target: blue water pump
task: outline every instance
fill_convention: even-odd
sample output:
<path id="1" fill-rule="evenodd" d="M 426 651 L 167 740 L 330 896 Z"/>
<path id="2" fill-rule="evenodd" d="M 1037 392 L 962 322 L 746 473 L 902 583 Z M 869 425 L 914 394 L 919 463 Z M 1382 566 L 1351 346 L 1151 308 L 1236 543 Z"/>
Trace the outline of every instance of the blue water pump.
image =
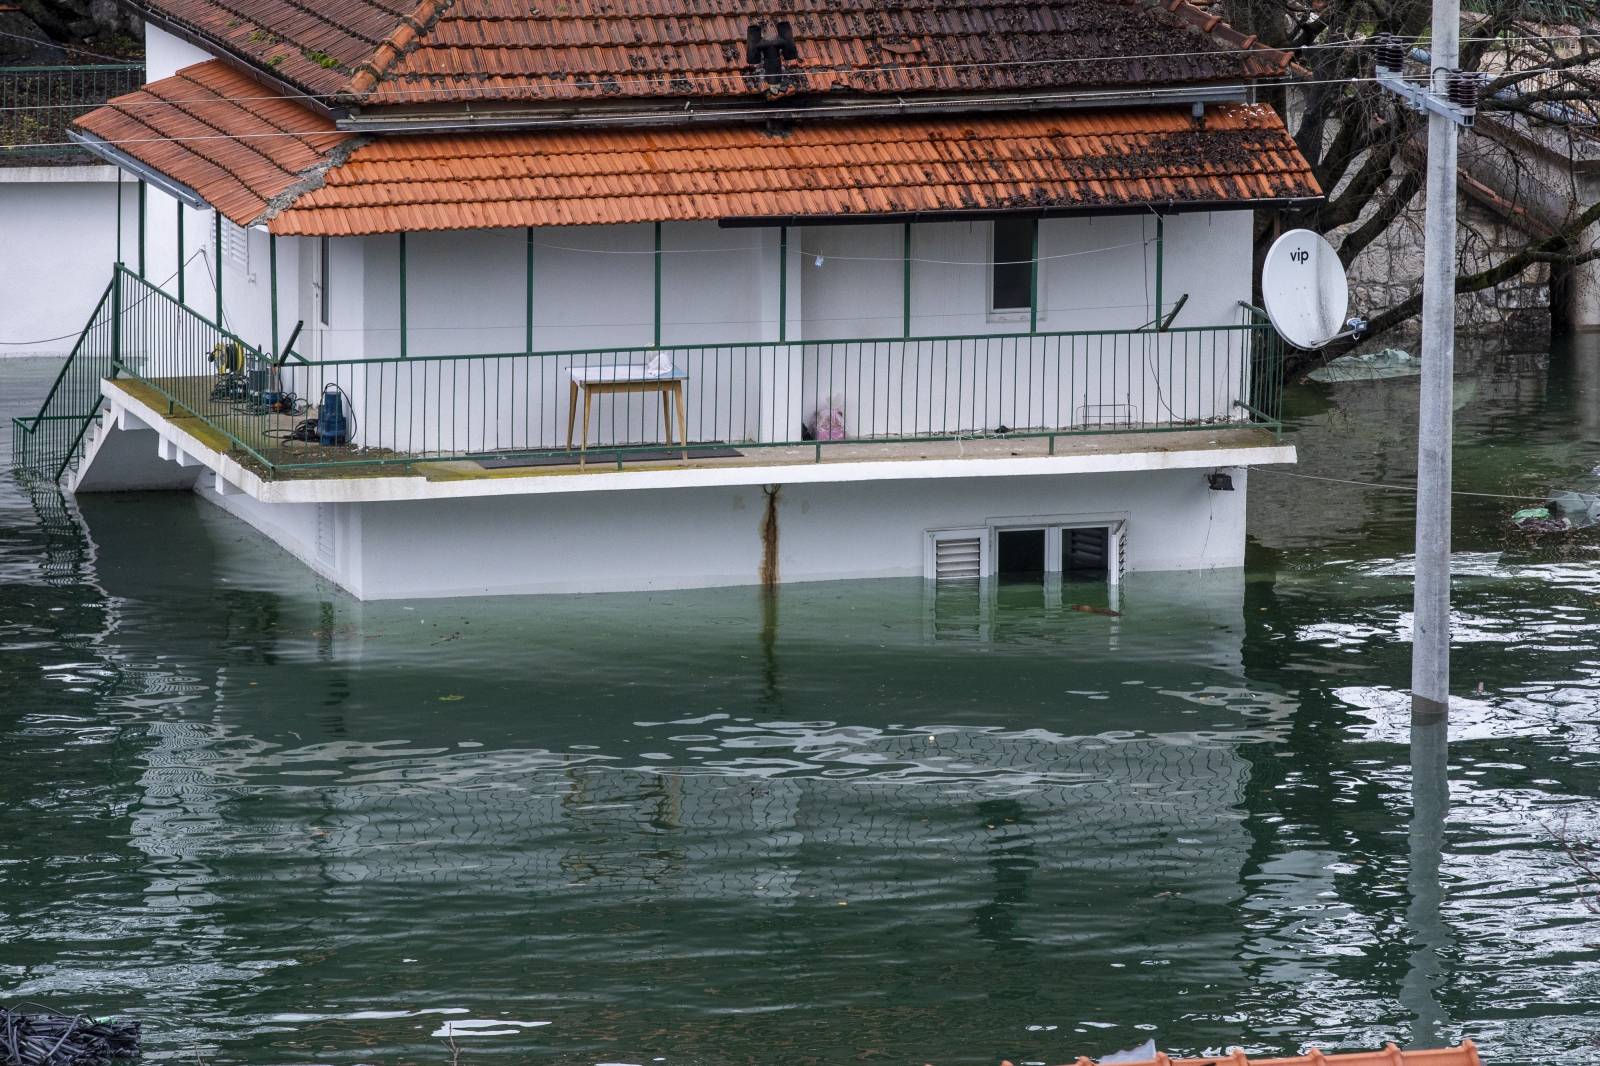
<path id="1" fill-rule="evenodd" d="M 348 425 L 344 407 L 345 394 L 337 384 L 327 384 L 322 394 L 317 423 L 319 444 L 326 446 L 347 444 L 349 436 Z"/>

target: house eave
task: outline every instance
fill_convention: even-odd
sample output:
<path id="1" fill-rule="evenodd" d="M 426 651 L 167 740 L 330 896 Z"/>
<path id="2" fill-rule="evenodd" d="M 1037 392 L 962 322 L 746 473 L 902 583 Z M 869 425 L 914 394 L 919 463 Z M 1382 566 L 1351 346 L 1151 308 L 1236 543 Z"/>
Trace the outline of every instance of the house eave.
<path id="1" fill-rule="evenodd" d="M 194 209 L 208 209 L 211 205 L 194 189 L 169 177 L 97 136 L 77 130 L 68 130 L 67 135 L 69 139 L 96 156 L 176 198 Z"/>
<path id="2" fill-rule="evenodd" d="M 1275 209 L 1293 209 L 1319 202 L 1325 197 L 1311 197 L 1201 201 L 1172 201 L 1109 205 L 1101 204 L 1080 204 L 1039 207 L 1030 206 L 1007 210 L 996 209 L 927 211 L 872 214 L 801 215 L 757 217 L 731 217 L 718 220 L 718 225 L 725 228 L 746 228 L 784 226 L 874 224 L 909 222 L 948 222 L 992 220 L 998 218 L 1039 218 L 1138 215 L 1170 215 L 1192 213 Z"/>
<path id="3" fill-rule="evenodd" d="M 513 109 L 498 107 L 482 110 L 352 113 L 336 118 L 337 129 L 363 133 L 419 134 L 473 130 L 506 131 L 558 128 L 568 129 L 625 126 L 674 126 L 704 123 L 768 122 L 818 118 L 859 119 L 902 117 L 927 114 L 1004 113 L 1017 111 L 1199 105 L 1250 102 L 1255 86 L 1231 85 L 1183 85 L 1133 90 L 1107 89 L 1031 93 L 943 94 L 924 96 L 814 98 L 803 101 L 696 101 L 687 99 L 642 104 L 638 101 Z"/>

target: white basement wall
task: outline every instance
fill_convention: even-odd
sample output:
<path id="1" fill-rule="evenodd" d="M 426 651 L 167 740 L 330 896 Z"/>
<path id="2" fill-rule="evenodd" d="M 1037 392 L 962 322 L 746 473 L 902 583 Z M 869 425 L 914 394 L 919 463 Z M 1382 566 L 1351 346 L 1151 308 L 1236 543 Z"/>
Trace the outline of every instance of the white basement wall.
<path id="1" fill-rule="evenodd" d="M 207 498 L 262 529 L 304 562 L 363 599 L 643 590 L 756 584 L 759 580 L 766 499 L 762 486 L 684 488 L 357 504 L 265 504 L 243 495 L 217 496 L 204 474 L 197 486 Z M 799 484 L 783 485 L 778 498 L 778 575 L 783 582 L 924 575 L 928 531 L 1045 518 L 1085 521 L 1125 521 L 1127 571 L 1205 570 L 1243 565 L 1247 471 L 1233 469 L 1234 492 L 1211 492 L 1200 469 L 1116 473 Z"/>

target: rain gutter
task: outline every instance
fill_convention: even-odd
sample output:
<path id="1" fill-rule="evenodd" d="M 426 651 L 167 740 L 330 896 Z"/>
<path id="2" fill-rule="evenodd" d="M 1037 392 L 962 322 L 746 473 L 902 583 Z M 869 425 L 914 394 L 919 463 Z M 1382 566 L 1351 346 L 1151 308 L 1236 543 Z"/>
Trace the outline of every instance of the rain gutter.
<path id="1" fill-rule="evenodd" d="M 1157 202 L 1118 205 L 1084 204 L 1047 207 L 1023 207 L 1011 210 L 989 208 L 985 209 L 814 215 L 734 216 L 718 219 L 718 225 L 727 228 L 821 225 L 879 224 L 898 221 L 915 222 L 945 222 L 991 220 L 998 218 L 1046 218 L 1091 215 L 1166 215 L 1237 210 L 1292 209 L 1320 202 L 1326 197 L 1268 198 L 1209 201 Z"/>
<path id="2" fill-rule="evenodd" d="M 163 191 L 195 209 L 208 209 L 212 207 L 195 190 L 173 179 L 124 152 L 99 137 L 77 130 L 67 130 L 68 139 L 113 165 L 131 173 L 141 180 Z"/>
<path id="3" fill-rule="evenodd" d="M 922 114 L 989 113 L 1115 107 L 1169 107 L 1248 102 L 1253 94 L 1248 87 L 1232 84 L 1218 87 L 1190 86 L 1129 90 L 1082 91 L 861 99 L 851 102 L 829 102 L 830 98 L 804 104 L 786 105 L 751 100 L 697 106 L 692 100 L 652 106 L 573 106 L 527 110 L 453 111 L 399 116 L 353 113 L 335 119 L 340 131 L 366 133 L 420 133 L 565 128 L 676 126 L 739 120 L 765 122 L 799 118 L 880 118 Z"/>

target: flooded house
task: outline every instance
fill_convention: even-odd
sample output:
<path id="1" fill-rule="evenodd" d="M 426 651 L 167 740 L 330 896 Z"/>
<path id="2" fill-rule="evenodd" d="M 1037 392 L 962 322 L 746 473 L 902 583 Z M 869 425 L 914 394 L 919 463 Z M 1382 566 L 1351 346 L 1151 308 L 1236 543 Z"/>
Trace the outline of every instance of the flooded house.
<path id="1" fill-rule="evenodd" d="M 147 26 L 147 84 L 76 121 L 75 140 L 140 183 L 149 207 L 134 258 L 108 265 L 102 297 L 42 410 L 12 425 L 19 463 L 80 493 L 138 489 L 192 490 L 251 526 L 361 599 L 670 588 L 875 577 L 1081 579 L 1115 585 L 1124 572 L 1226 569 L 1242 565 L 1249 467 L 1295 458 L 1277 438 L 1282 345 L 1251 300 L 1255 211 L 1322 195 L 1276 112 L 1255 101 L 1260 86 L 1293 76 L 1292 59 L 1180 0 L 797 2 L 784 8 L 639 0 L 512 9 L 478 0 L 227 7 L 212 0 L 138 0 Z"/>

